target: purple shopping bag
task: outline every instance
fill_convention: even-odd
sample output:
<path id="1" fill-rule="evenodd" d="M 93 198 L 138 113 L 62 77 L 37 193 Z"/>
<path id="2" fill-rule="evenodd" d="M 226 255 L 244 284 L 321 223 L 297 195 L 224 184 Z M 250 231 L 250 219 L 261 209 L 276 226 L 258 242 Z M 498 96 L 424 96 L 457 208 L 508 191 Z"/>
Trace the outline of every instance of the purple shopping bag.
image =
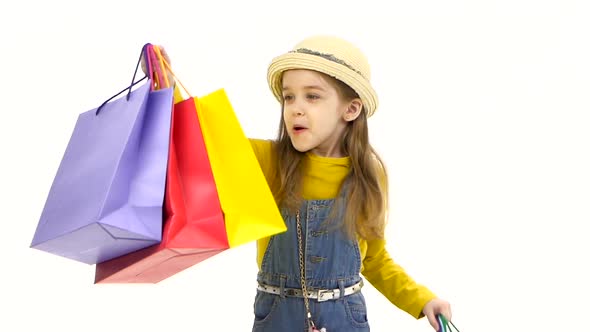
<path id="1" fill-rule="evenodd" d="M 80 114 L 51 187 L 30 247 L 89 264 L 95 264 L 159 243 L 162 235 L 162 218 L 173 101 L 173 88 L 153 90 L 152 74 L 147 76 L 148 80 L 136 89 L 131 89 L 141 81 L 136 82 L 110 99 L 100 107 Z M 126 90 L 127 94 L 117 99 L 113 99 Z M 142 50 L 143 55 L 149 48 L 147 43 Z"/>

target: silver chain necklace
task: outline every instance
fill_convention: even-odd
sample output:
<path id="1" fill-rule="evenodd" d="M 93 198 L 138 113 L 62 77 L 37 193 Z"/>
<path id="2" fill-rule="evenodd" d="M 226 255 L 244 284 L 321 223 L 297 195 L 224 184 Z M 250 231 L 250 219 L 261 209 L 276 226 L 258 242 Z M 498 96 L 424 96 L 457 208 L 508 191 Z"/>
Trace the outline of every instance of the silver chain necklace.
<path id="1" fill-rule="evenodd" d="M 307 291 L 305 271 L 305 264 L 303 247 L 302 240 L 302 230 L 299 211 L 297 211 L 296 218 L 298 245 L 300 274 L 301 280 L 301 284 L 304 302 L 305 307 L 307 316 L 308 328 L 308 332 L 328 332 L 325 328 L 318 329 L 315 325 L 312 319 L 308 296 Z"/>

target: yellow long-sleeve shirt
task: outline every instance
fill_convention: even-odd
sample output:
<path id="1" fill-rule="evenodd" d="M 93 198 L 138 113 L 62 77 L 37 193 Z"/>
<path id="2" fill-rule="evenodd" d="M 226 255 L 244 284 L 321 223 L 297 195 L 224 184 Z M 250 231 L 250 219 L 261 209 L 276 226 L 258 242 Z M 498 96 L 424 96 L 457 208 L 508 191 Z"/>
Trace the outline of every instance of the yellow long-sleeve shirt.
<path id="1" fill-rule="evenodd" d="M 393 261 L 386 249 L 386 243 L 384 239 L 367 241 L 359 238 L 359 245 L 361 257 L 361 272 L 364 277 L 393 304 L 416 318 L 423 317 L 422 310 L 425 304 L 436 296 L 429 289 L 417 283 L 405 272 L 403 268 Z M 309 167 L 307 172 L 304 176 L 303 189 L 303 198 L 308 199 L 331 199 L 336 197 L 341 184 L 348 173 L 350 161 L 349 157 L 337 158 L 326 158 L 309 153 L 305 156 L 309 159 Z M 271 140 L 249 139 L 264 174 L 270 183 L 272 180 L 274 163 L 273 159 L 272 144 Z M 268 245 L 270 238 L 257 240 L 257 262 L 260 269 L 263 257 Z"/>

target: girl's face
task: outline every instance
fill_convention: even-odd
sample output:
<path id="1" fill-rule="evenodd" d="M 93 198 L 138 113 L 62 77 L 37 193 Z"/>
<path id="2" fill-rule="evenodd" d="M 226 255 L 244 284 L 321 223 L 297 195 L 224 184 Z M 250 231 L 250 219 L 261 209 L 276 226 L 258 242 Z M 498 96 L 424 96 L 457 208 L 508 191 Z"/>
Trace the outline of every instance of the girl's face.
<path id="1" fill-rule="evenodd" d="M 314 70 L 289 70 L 283 73 L 282 85 L 284 119 L 287 132 L 295 149 L 301 152 L 310 151 L 317 155 L 327 157 L 342 157 L 341 142 L 347 123 L 355 119 L 360 113 L 362 106 L 359 98 L 349 101 L 343 99 L 336 88 L 326 77 Z"/>

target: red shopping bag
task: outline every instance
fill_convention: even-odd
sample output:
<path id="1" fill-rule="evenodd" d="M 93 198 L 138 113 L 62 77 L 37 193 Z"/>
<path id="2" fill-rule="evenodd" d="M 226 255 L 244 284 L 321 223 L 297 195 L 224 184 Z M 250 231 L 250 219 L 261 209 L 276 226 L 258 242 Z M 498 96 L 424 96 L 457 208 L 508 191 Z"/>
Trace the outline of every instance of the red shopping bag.
<path id="1" fill-rule="evenodd" d="M 195 98 L 189 98 L 174 105 L 172 117 L 170 146 L 165 197 L 165 208 L 162 240 L 159 244 L 97 264 L 95 274 L 95 283 L 156 283 L 192 266 L 229 248 L 223 215 L 216 186 L 197 114 Z"/>

